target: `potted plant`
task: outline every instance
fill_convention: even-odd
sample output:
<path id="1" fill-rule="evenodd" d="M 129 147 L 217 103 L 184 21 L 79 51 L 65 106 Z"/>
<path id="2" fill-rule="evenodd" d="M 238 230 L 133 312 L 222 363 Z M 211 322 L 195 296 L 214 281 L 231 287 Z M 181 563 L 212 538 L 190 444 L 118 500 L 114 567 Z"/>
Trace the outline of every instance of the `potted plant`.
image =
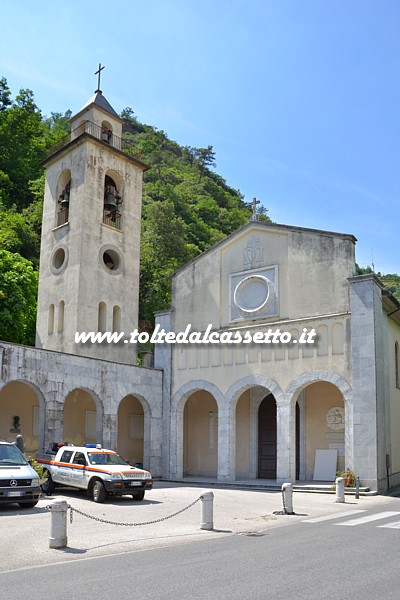
<path id="1" fill-rule="evenodd" d="M 339 471 L 336 473 L 337 477 L 343 477 L 344 479 L 344 486 L 347 487 L 355 487 L 356 485 L 356 477 L 355 473 L 352 469 L 348 468 L 343 471 Z"/>

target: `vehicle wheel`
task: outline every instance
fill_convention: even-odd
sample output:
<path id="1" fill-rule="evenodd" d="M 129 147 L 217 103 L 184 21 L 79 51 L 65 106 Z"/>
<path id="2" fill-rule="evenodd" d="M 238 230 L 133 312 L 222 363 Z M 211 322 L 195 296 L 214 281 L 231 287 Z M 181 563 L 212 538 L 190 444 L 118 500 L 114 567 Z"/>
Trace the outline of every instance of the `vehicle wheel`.
<path id="1" fill-rule="evenodd" d="M 143 500 L 145 495 L 145 490 L 138 492 L 132 495 L 133 499 L 133 500 L 137 501 L 141 501 Z"/>
<path id="2" fill-rule="evenodd" d="M 99 503 L 105 502 L 104 501 L 106 496 L 106 492 L 103 483 L 100 481 L 96 481 L 93 486 L 93 491 L 92 493 L 94 502 Z"/>
<path id="3" fill-rule="evenodd" d="M 46 478 L 43 484 L 40 486 L 43 492 L 47 495 L 51 495 L 55 488 L 55 485 L 49 472 L 50 471 L 45 471 L 45 474 Z"/>
<path id="4" fill-rule="evenodd" d="M 34 501 L 30 502 L 25 502 L 18 503 L 21 508 L 32 508 L 36 506 L 37 502 L 38 501 Z"/>

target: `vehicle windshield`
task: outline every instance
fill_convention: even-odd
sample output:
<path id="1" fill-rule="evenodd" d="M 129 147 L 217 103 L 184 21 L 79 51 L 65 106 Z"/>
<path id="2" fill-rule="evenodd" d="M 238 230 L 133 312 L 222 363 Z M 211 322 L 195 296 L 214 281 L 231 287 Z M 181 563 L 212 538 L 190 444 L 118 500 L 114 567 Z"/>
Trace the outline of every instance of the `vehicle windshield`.
<path id="1" fill-rule="evenodd" d="M 23 455 L 17 447 L 11 444 L 10 445 L 0 444 L 0 465 L 18 465 L 22 466 L 27 464 L 27 460 L 25 459 Z"/>
<path id="2" fill-rule="evenodd" d="M 105 452 L 88 452 L 88 457 L 90 464 L 95 465 L 127 465 L 126 461 L 122 459 L 119 455 L 115 453 Z"/>

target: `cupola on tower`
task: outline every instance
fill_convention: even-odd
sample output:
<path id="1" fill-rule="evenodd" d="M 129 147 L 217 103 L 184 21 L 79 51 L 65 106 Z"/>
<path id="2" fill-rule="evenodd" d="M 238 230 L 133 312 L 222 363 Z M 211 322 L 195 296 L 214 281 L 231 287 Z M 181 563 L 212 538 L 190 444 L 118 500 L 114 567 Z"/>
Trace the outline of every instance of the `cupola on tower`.
<path id="1" fill-rule="evenodd" d="M 137 148 L 122 138 L 122 121 L 98 88 L 85 106 L 71 119 L 71 135 L 53 150 L 43 164 L 46 170 L 40 265 L 36 347 L 136 365 L 136 349 L 131 343 L 75 343 L 75 332 L 124 332 L 127 338 L 138 325 L 138 313 L 141 205 L 143 172 L 148 168 L 138 158 Z"/>

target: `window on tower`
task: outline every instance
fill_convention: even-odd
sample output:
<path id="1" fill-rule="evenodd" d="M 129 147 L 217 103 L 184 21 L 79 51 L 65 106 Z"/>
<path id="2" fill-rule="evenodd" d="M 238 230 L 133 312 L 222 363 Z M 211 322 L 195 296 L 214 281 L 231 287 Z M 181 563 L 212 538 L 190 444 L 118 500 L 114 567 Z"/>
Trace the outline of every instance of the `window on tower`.
<path id="1" fill-rule="evenodd" d="M 64 318 L 65 304 L 63 300 L 61 300 L 59 304 L 58 311 L 58 333 L 62 333 L 64 330 Z"/>
<path id="2" fill-rule="evenodd" d="M 113 329 L 112 327 L 113 332 L 120 332 L 121 330 L 121 310 L 119 306 L 115 305 L 113 308 Z"/>
<path id="3" fill-rule="evenodd" d="M 104 302 L 100 302 L 98 308 L 98 332 L 102 332 L 102 333 L 106 332 L 107 324 L 107 307 L 105 303 Z"/>
<path id="4" fill-rule="evenodd" d="M 54 304 L 51 304 L 49 308 L 48 325 L 48 334 L 50 335 L 54 333 L 54 322 L 55 308 Z"/>

